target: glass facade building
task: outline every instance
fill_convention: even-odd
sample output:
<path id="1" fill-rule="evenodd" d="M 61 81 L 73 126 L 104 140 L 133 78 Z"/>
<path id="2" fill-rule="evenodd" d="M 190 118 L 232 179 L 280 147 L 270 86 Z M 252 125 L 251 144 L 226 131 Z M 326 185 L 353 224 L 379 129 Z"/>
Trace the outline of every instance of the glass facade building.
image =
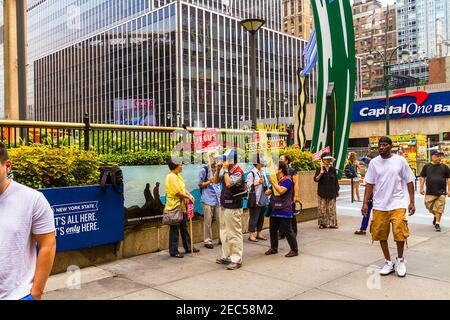
<path id="1" fill-rule="evenodd" d="M 4 89 L 4 58 L 4 49 L 3 51 L 4 44 L 3 46 L 4 41 L 3 36 L 4 38 L 3 31 L 3 3 L 4 2 L 0 1 L 0 52 L 0 103 L 0 119 L 4 118 L 4 93 L 3 95 Z"/>
<path id="2" fill-rule="evenodd" d="M 450 48 L 445 45 L 445 40 L 450 39 L 450 0 L 397 0 L 397 33 L 398 45 L 405 45 L 410 52 L 411 58 L 409 62 L 396 65 L 395 71 L 399 72 L 400 74 L 412 76 L 419 79 L 428 79 L 428 59 L 449 55 L 450 53 Z"/>
<path id="3" fill-rule="evenodd" d="M 180 126 L 183 122 L 189 126 L 227 128 L 240 128 L 242 122 L 250 120 L 250 103 L 249 34 L 240 25 L 240 19 L 251 17 L 267 18 L 266 26 L 258 32 L 257 69 L 257 114 L 259 119 L 293 117 L 293 110 L 298 100 L 298 69 L 304 65 L 302 53 L 306 42 L 281 32 L 280 1 L 232 0 L 149 1 L 139 0 L 116 1 L 104 0 L 87 1 L 83 0 L 28 1 L 28 40 L 29 44 L 28 97 L 29 119 L 47 121 L 82 122 L 83 114 L 88 113 L 93 123 L 120 124 L 139 124 L 163 126 Z M 316 83 L 314 72 L 309 80 L 310 90 L 309 101 L 313 103 Z"/>

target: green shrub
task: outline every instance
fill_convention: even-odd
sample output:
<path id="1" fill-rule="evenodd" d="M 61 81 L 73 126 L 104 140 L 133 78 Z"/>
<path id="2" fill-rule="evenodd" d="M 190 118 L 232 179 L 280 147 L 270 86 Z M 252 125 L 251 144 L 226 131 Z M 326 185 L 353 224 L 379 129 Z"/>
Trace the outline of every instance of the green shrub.
<path id="1" fill-rule="evenodd" d="M 12 167 L 15 181 L 23 184 L 35 189 L 57 187 L 61 187 L 91 185 L 98 183 L 100 162 L 94 153 L 81 150 L 75 147 L 67 147 L 53 148 L 50 146 L 36 144 L 31 146 L 24 146 L 17 148 L 13 148 L 8 151 L 12 162 Z"/>
<path id="2" fill-rule="evenodd" d="M 280 155 L 285 154 L 290 156 L 292 160 L 291 166 L 298 171 L 315 171 L 320 165 L 320 161 L 313 161 L 312 158 L 313 154 L 309 152 L 303 152 L 300 148 L 296 147 L 287 147 L 280 150 Z"/>
<path id="3" fill-rule="evenodd" d="M 107 165 L 130 166 L 157 165 L 161 165 L 166 164 L 166 159 L 170 156 L 170 152 L 150 151 L 143 150 L 132 153 L 120 154 L 108 154 L 100 156 L 100 160 L 103 164 Z"/>

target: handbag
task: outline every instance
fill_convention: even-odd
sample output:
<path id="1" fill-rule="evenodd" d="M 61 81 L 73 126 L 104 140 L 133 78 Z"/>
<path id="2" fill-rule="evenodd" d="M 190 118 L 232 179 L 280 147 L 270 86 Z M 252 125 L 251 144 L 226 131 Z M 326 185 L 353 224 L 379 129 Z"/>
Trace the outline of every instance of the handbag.
<path id="1" fill-rule="evenodd" d="M 255 208 L 257 207 L 256 198 L 256 193 L 254 184 L 252 183 L 250 190 L 248 194 L 247 205 L 248 208 Z M 251 174 L 253 174 L 253 178 L 254 177 L 254 173 L 252 171 Z"/>
<path id="2" fill-rule="evenodd" d="M 257 207 L 256 198 L 256 194 L 254 185 L 252 185 L 250 190 L 248 194 L 247 207 L 249 208 L 253 208 Z"/>
<path id="3" fill-rule="evenodd" d="M 162 223 L 165 225 L 169 225 L 171 226 L 180 224 L 183 220 L 183 214 L 182 210 L 181 205 L 170 211 L 168 210 L 164 210 L 163 215 Z"/>

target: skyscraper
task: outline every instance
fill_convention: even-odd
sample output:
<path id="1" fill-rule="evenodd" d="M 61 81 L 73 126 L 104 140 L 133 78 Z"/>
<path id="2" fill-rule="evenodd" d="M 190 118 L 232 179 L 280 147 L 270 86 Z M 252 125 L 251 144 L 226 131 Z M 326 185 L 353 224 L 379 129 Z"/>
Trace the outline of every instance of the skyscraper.
<path id="1" fill-rule="evenodd" d="M 42 0 L 28 2 L 29 84 L 28 106 L 35 120 L 81 122 L 83 113 L 87 112 L 94 123 L 142 124 L 164 126 L 176 126 L 185 123 L 189 126 L 239 128 L 242 121 L 250 119 L 249 35 L 240 25 L 241 18 L 264 17 L 267 25 L 258 32 L 257 96 L 258 118 L 292 117 L 297 100 L 297 69 L 303 65 L 302 52 L 306 41 L 281 33 L 281 9 L 279 1 L 233 0 L 150 1 L 146 0 L 115 1 L 101 0 L 90 1 L 72 0 Z M 269 99 L 286 103 L 268 104 Z M 310 79 L 312 89 L 315 83 L 313 75 Z"/>
<path id="2" fill-rule="evenodd" d="M 3 4 L 1 1 L 0 10 L 0 118 L 1 120 L 4 116 L 4 93 L 3 95 L 4 89 L 4 65 L 3 61 L 4 57 L 3 42 L 4 44 L 3 33 Z"/>
<path id="3" fill-rule="evenodd" d="M 424 80 L 428 79 L 428 59 L 450 54 L 450 49 L 445 44 L 445 40 L 450 39 L 450 0 L 397 0 L 397 30 L 398 44 L 403 45 L 410 51 L 411 55 L 410 61 L 396 66 L 396 71 L 401 74 L 405 74 Z"/>
<path id="4" fill-rule="evenodd" d="M 310 0 L 282 0 L 282 27 L 284 32 L 297 36 L 305 40 L 308 40 L 310 35 L 313 24 L 313 16 L 312 11 L 311 4 Z"/>
<path id="5" fill-rule="evenodd" d="M 370 54 L 374 55 L 375 61 L 373 66 L 368 66 L 363 59 L 361 72 L 363 93 L 367 94 L 374 91 L 384 90 L 384 82 L 382 58 L 376 51 L 384 53 L 385 46 L 388 57 L 397 45 L 396 28 L 396 9 L 395 5 L 387 7 L 382 7 L 381 2 L 377 0 L 356 0 L 353 5 L 353 16 L 356 46 L 355 47 L 357 55 L 364 59 Z M 386 27 L 388 27 L 388 31 L 386 33 Z M 396 61 L 394 56 L 394 62 Z"/>

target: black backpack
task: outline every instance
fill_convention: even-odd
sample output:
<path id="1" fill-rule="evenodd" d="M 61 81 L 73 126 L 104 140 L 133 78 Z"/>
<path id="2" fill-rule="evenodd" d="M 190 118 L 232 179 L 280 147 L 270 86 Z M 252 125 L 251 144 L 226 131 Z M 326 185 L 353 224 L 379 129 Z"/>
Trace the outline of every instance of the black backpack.
<path id="1" fill-rule="evenodd" d="M 103 191 L 106 191 L 106 185 L 108 184 L 112 184 L 113 188 L 117 194 L 122 194 L 121 187 L 123 184 L 123 174 L 121 169 L 117 166 L 109 167 L 110 166 L 100 167 L 100 181 L 99 183 Z"/>
<path id="2" fill-rule="evenodd" d="M 351 179 L 356 177 L 356 173 L 355 166 L 352 164 L 348 163 L 345 167 L 344 171 L 346 178 Z"/>

